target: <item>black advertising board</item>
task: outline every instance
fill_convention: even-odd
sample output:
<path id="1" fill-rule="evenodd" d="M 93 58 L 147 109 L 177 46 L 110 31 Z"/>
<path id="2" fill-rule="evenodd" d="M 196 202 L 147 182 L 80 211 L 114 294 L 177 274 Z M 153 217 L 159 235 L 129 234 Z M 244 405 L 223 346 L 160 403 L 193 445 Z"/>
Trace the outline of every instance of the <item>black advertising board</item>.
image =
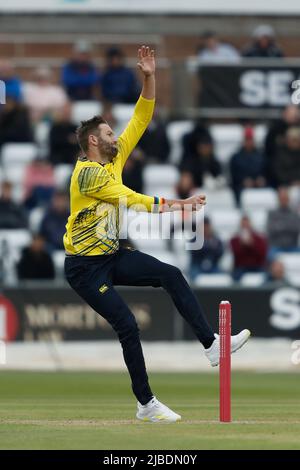
<path id="1" fill-rule="evenodd" d="M 87 305 L 69 287 L 53 288 L 27 288 L 6 288 L 0 296 L 0 326 L 1 338 L 10 341 L 26 341 L 51 340 L 65 341 L 86 340 L 108 340 L 117 338 L 108 323 Z M 218 328 L 218 306 L 220 301 L 229 300 L 232 305 L 232 329 L 233 333 L 243 328 L 249 328 L 255 337 L 283 337 L 296 339 L 300 338 L 300 290 L 290 286 L 276 287 L 271 286 L 262 288 L 240 288 L 196 289 L 196 293 L 215 332 Z M 144 288 L 120 288 L 119 292 L 136 316 L 141 332 L 142 339 L 152 341 L 170 341 L 177 339 L 194 340 L 195 336 L 188 325 L 182 320 L 169 297 L 162 289 Z"/>

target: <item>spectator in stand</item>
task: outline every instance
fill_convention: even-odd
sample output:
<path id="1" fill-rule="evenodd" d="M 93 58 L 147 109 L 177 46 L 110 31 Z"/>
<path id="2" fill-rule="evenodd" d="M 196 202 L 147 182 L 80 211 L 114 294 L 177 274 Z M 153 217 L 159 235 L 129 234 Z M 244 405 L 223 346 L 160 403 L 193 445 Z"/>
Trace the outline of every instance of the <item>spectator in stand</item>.
<path id="1" fill-rule="evenodd" d="M 224 251 L 222 242 L 216 235 L 214 232 L 209 218 L 205 217 L 204 220 L 204 240 L 203 247 L 198 250 L 191 250 L 191 256 L 190 275 L 193 280 L 200 274 L 204 273 L 208 274 L 220 272 L 218 265 Z"/>
<path id="2" fill-rule="evenodd" d="M 295 252 L 299 251 L 299 243 L 298 243 L 300 231 L 300 217 L 295 211 L 291 209 L 289 204 L 290 202 L 288 188 L 281 187 L 278 191 L 278 195 L 279 205 L 278 209 L 271 211 L 268 216 L 267 231 L 270 248 L 269 253 L 269 259 L 272 260 L 281 252 Z"/>
<path id="3" fill-rule="evenodd" d="M 6 99 L 6 103 L 3 107 L 0 113 L 0 149 L 3 144 L 8 143 L 33 142 L 33 132 L 28 111 L 26 107 L 21 103 L 14 98 L 8 96 Z"/>
<path id="4" fill-rule="evenodd" d="M 27 214 L 22 204 L 17 204 L 13 201 L 12 194 L 12 184 L 8 181 L 3 181 L 1 186 L 0 207 L 0 229 L 16 229 L 27 228 L 28 226 Z"/>
<path id="5" fill-rule="evenodd" d="M 71 107 L 70 103 L 66 103 L 64 106 L 56 116 L 49 133 L 49 142 L 50 148 L 49 159 L 53 165 L 60 164 L 74 164 L 76 158 L 79 152 L 79 148 L 75 132 L 76 130 L 76 125 L 71 120 Z"/>
<path id="6" fill-rule="evenodd" d="M 41 121 L 41 120 L 52 121 L 53 115 L 65 105 L 67 101 L 67 97 L 62 87 L 52 83 L 52 79 L 53 79 L 51 70 L 47 67 L 41 67 L 36 69 L 34 75 L 34 82 L 29 82 L 24 84 L 24 100 L 30 111 L 32 119 L 34 123 Z"/>
<path id="7" fill-rule="evenodd" d="M 100 75 L 91 58 L 91 46 L 86 40 L 81 40 L 74 44 L 73 52 L 73 56 L 71 60 L 63 66 L 62 75 L 62 82 L 70 99 L 73 101 L 86 100 L 95 100 L 99 98 L 99 90 L 98 92 Z"/>
<path id="8" fill-rule="evenodd" d="M 143 193 L 143 170 L 145 158 L 143 153 L 139 147 L 136 147 L 132 152 L 130 158 L 127 160 L 123 170 L 122 177 L 123 183 L 130 188 L 135 191 L 139 193 Z"/>
<path id="9" fill-rule="evenodd" d="M 102 94 L 105 101 L 112 103 L 135 103 L 139 94 L 139 87 L 135 73 L 125 65 L 125 60 L 123 52 L 118 47 L 112 47 L 106 53 L 106 68 L 102 76 L 101 82 Z"/>
<path id="10" fill-rule="evenodd" d="M 56 191 L 52 198 L 51 204 L 44 216 L 42 220 L 40 229 L 40 233 L 44 238 L 47 244 L 48 250 L 64 250 L 63 241 L 63 236 L 65 232 L 65 227 L 69 214 L 69 198 L 67 193 L 63 191 Z"/>
<path id="11" fill-rule="evenodd" d="M 287 130 L 291 127 L 295 127 L 300 126 L 300 116 L 299 107 L 295 105 L 288 105 L 284 110 L 282 114 L 282 118 L 274 122 L 270 127 L 266 137 L 265 144 L 266 168 L 266 173 L 268 181 L 271 185 L 276 187 L 276 178 L 274 174 L 272 165 L 274 157 L 278 147 L 281 147 L 284 143 L 285 137 Z"/>
<path id="12" fill-rule="evenodd" d="M 193 189 L 205 186 L 211 188 L 218 185 L 219 183 L 223 183 L 223 179 L 221 173 L 221 166 L 220 164 L 214 155 L 212 141 L 209 137 L 205 138 L 203 137 L 196 145 L 196 150 L 195 154 L 184 162 L 181 167 L 181 171 L 182 171 L 180 180 L 178 184 L 178 190 L 179 194 L 184 194 L 184 192 L 190 193 Z"/>
<path id="13" fill-rule="evenodd" d="M 264 175 L 264 158 L 262 153 L 257 148 L 254 139 L 254 135 L 253 128 L 249 127 L 245 127 L 244 132 L 244 141 L 240 150 L 232 156 L 230 163 L 230 167 L 232 187 L 236 198 L 237 204 L 239 204 L 241 191 L 245 188 L 260 188 L 266 186 L 266 181 Z"/>
<path id="14" fill-rule="evenodd" d="M 18 102 L 22 101 L 22 83 L 15 73 L 14 68 L 11 62 L 7 60 L 0 60 L 0 80 L 5 82 L 6 99 L 10 98 Z"/>
<path id="15" fill-rule="evenodd" d="M 276 187 L 283 185 L 287 185 L 300 184 L 300 126 L 298 127 L 291 127 L 287 130 L 283 144 L 278 146 L 273 157 L 271 165 Z"/>
<path id="16" fill-rule="evenodd" d="M 31 245 L 23 249 L 22 255 L 20 260 L 17 266 L 18 278 L 21 280 L 50 280 L 54 279 L 55 275 L 54 265 L 51 256 L 47 252 L 45 248 L 45 243 L 44 239 L 41 235 L 35 234 L 32 240 Z"/>
<path id="17" fill-rule="evenodd" d="M 148 159 L 152 159 L 158 163 L 167 163 L 170 151 L 170 143 L 167 134 L 166 130 L 166 126 L 159 113 L 156 107 L 153 118 L 145 132 L 139 142 L 139 146 L 143 151 Z"/>
<path id="18" fill-rule="evenodd" d="M 283 57 L 283 53 L 276 43 L 275 38 L 275 34 L 273 28 L 269 25 L 262 24 L 262 25 L 257 26 L 253 32 L 253 43 L 249 47 L 244 50 L 243 55 L 244 57 L 253 58 L 279 58 Z"/>
<path id="19" fill-rule="evenodd" d="M 285 270 L 284 265 L 280 260 L 276 259 L 270 263 L 266 277 L 265 282 L 268 283 L 275 283 L 278 287 L 282 285 L 283 286 L 289 284 L 289 283 L 286 278 Z"/>
<path id="20" fill-rule="evenodd" d="M 254 272 L 263 272 L 265 268 L 267 249 L 267 243 L 265 238 L 253 230 L 251 223 L 248 217 L 244 215 L 241 220 L 240 231 L 231 239 L 230 244 L 234 259 L 233 280 L 239 281 L 244 274 Z"/>
<path id="21" fill-rule="evenodd" d="M 180 166 L 183 166 L 195 153 L 197 144 L 202 140 L 212 139 L 211 135 L 207 126 L 207 124 L 204 120 L 200 119 L 195 122 L 194 127 L 191 132 L 184 135 L 182 139 L 183 153 L 181 160 Z"/>
<path id="22" fill-rule="evenodd" d="M 240 59 L 240 55 L 238 51 L 231 45 L 224 43 L 220 41 L 217 35 L 214 31 L 206 31 L 202 36 L 202 44 L 198 53 L 198 57 L 201 62 L 211 63 L 230 62 L 238 62 Z"/>
<path id="23" fill-rule="evenodd" d="M 55 183 L 53 167 L 48 161 L 38 157 L 32 163 L 27 166 L 25 173 L 23 186 L 24 188 L 24 196 L 25 206 L 30 210 L 38 206 L 48 205 L 54 192 Z"/>

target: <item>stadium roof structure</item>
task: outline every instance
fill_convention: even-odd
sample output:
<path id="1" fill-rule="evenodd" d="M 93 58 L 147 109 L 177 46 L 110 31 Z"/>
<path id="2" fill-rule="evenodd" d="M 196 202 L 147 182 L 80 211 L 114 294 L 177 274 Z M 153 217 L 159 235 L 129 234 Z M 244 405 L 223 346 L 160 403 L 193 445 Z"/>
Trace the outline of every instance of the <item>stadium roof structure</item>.
<path id="1" fill-rule="evenodd" d="M 11 0 L 8 2 L 0 2 L 0 12 L 3 13 L 52 13 L 56 12 L 69 13 L 83 13 L 96 12 L 106 14 L 132 14 L 136 13 L 141 14 L 202 14 L 255 15 L 269 15 L 274 16 L 281 15 L 300 15 L 300 2 L 297 0 L 287 0 L 283 3 L 282 0 L 272 0 L 272 2 L 261 2 L 261 0 L 253 0 L 249 3 L 238 0 L 212 0 L 209 2 L 202 0 L 187 0 L 184 2 L 177 0 L 153 0 L 146 2 L 140 2 L 140 0 L 111 0 L 108 2 L 99 2 L 99 0 L 42 0 L 30 0 L 26 2 L 22 0 Z"/>

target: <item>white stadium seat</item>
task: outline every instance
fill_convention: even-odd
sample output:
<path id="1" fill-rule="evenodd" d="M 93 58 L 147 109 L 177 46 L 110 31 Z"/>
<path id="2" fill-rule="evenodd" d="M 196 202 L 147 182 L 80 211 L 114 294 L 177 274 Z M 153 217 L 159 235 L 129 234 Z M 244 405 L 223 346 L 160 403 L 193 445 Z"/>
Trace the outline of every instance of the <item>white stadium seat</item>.
<path id="1" fill-rule="evenodd" d="M 65 189 L 69 182 L 73 169 L 73 165 L 71 164 L 59 164 L 54 167 L 54 171 L 55 183 L 56 187 L 61 189 Z"/>
<path id="2" fill-rule="evenodd" d="M 278 258 L 284 265 L 286 278 L 291 284 L 299 287 L 300 285 L 300 253 L 283 253 L 279 254 Z"/>
<path id="3" fill-rule="evenodd" d="M 124 127 L 131 118 L 134 112 L 135 105 L 133 104 L 114 104 L 112 108 L 112 113 L 118 124 L 123 126 Z"/>
<path id="4" fill-rule="evenodd" d="M 94 115 L 101 114 L 103 107 L 101 103 L 97 101 L 79 101 L 72 104 L 71 119 L 76 125 L 79 125 L 81 121 L 90 119 L 90 118 L 94 116 Z"/>
<path id="5" fill-rule="evenodd" d="M 35 144 L 27 143 L 12 143 L 3 145 L 1 154 L 2 160 L 3 175 L 3 179 L 10 181 L 14 185 L 13 192 L 13 198 L 17 201 L 21 201 L 23 194 L 23 190 L 22 185 L 26 168 L 38 155 L 38 149 Z"/>
<path id="6" fill-rule="evenodd" d="M 234 260 L 233 259 L 233 255 L 230 249 L 225 249 L 225 251 L 219 262 L 219 269 L 225 272 L 231 272 L 233 265 Z"/>
<path id="7" fill-rule="evenodd" d="M 192 121 L 175 121 L 167 124 L 167 135 L 169 139 L 171 147 L 170 156 L 170 163 L 178 164 L 182 155 L 182 139 L 185 134 L 192 131 L 194 125 Z"/>
<path id="8" fill-rule="evenodd" d="M 285 269 L 285 273 L 288 280 L 293 284 L 299 279 L 300 271 L 300 253 L 280 253 L 277 258 L 283 263 Z"/>
<path id="9" fill-rule="evenodd" d="M 247 215 L 249 216 L 251 223 L 254 229 L 255 230 L 259 233 L 265 233 L 267 224 L 268 211 L 264 209 L 260 209 L 258 208 L 254 210 L 249 210 L 247 211 Z"/>
<path id="10" fill-rule="evenodd" d="M 266 277 L 264 273 L 247 273 L 242 276 L 241 281 L 240 281 L 242 286 L 249 287 L 257 287 L 262 285 L 265 281 L 265 277 Z"/>
<path id="11" fill-rule="evenodd" d="M 56 250 L 52 253 L 52 257 L 55 269 L 56 277 L 59 278 L 63 278 L 64 276 L 64 266 L 65 254 L 64 250 Z"/>
<path id="12" fill-rule="evenodd" d="M 143 179 L 145 188 L 144 192 L 149 195 L 158 196 L 169 198 L 175 197 L 175 186 L 179 179 L 179 171 L 175 166 L 166 164 L 165 165 L 151 164 L 147 165 L 143 172 Z"/>
<path id="13" fill-rule="evenodd" d="M 258 209 L 272 210 L 278 207 L 278 201 L 277 194 L 275 190 L 271 188 L 262 188 L 260 189 L 243 189 L 241 196 L 241 206 L 245 212 Z"/>
<path id="14" fill-rule="evenodd" d="M 288 281 L 291 285 L 296 287 L 300 287 L 300 273 L 295 273 L 291 274 L 287 274 L 286 277 Z"/>
<path id="15" fill-rule="evenodd" d="M 7 171 L 8 174 L 14 172 L 10 171 L 16 166 L 21 165 L 26 165 L 33 161 L 37 157 L 38 149 L 36 145 L 31 143 L 8 143 L 3 145 L 1 153 L 1 158 L 4 171 Z"/>
<path id="16" fill-rule="evenodd" d="M 214 144 L 214 148 L 215 154 L 219 161 L 223 163 L 227 163 L 232 155 L 238 150 L 241 145 L 243 136 L 243 126 L 236 124 L 224 125 L 216 124 L 209 127 L 213 140 Z"/>
<path id="17" fill-rule="evenodd" d="M 242 146 L 244 127 L 238 124 L 214 124 L 209 127 L 214 143 L 214 148 L 216 156 L 221 163 L 228 163 L 232 155 Z M 254 126 L 254 136 L 257 147 L 262 147 L 265 138 L 266 132 L 266 126 L 262 125 Z"/>
<path id="18" fill-rule="evenodd" d="M 37 207 L 33 209 L 32 209 L 29 214 L 29 228 L 32 233 L 37 233 L 39 230 L 43 217 L 45 213 L 45 208 L 43 207 Z"/>
<path id="19" fill-rule="evenodd" d="M 216 209 L 223 209 L 221 210 L 233 209 L 236 207 L 234 198 L 232 190 L 229 188 L 223 188 L 211 190 L 209 189 L 198 188 L 193 190 L 193 194 L 206 194 L 206 203 L 205 209 L 209 211 Z"/>
<path id="20" fill-rule="evenodd" d="M 34 131 L 35 141 L 42 147 L 47 147 L 48 143 L 50 130 L 51 126 L 49 122 L 42 121 L 38 123 L 37 123 Z"/>
<path id="21" fill-rule="evenodd" d="M 22 249 L 30 243 L 31 239 L 31 235 L 29 231 L 25 229 L 15 229 L 10 230 L 0 230 L 0 257 L 2 260 L 5 277 L 6 282 L 10 283 L 14 283 L 17 279 L 15 268 L 15 264 L 19 261 Z"/>
<path id="22" fill-rule="evenodd" d="M 208 215 L 211 220 L 214 229 L 223 242 L 228 242 L 237 231 L 239 227 L 241 216 L 239 209 L 231 209 L 226 211 L 218 210 L 209 211 Z"/>
<path id="23" fill-rule="evenodd" d="M 226 287 L 232 285 L 233 281 L 230 275 L 225 273 L 218 273 L 216 274 L 200 274 L 196 277 L 194 281 L 194 285 L 197 287 Z"/>

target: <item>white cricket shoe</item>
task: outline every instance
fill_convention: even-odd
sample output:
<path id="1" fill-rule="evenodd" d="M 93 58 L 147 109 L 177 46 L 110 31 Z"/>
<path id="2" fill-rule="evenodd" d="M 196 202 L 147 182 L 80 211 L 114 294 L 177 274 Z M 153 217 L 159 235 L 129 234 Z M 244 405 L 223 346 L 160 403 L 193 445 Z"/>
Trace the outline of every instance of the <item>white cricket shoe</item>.
<path id="1" fill-rule="evenodd" d="M 181 420 L 181 416 L 177 414 L 156 399 L 156 397 L 153 397 L 150 402 L 145 405 L 141 405 L 138 401 L 138 410 L 136 416 L 136 418 L 145 422 L 161 422 L 168 423 L 175 422 Z"/>
<path id="2" fill-rule="evenodd" d="M 215 338 L 216 338 L 212 344 L 209 349 L 205 349 L 205 353 L 210 362 L 212 367 L 219 365 L 220 345 L 220 339 L 218 334 L 215 334 Z M 243 346 L 248 340 L 251 334 L 248 329 L 243 329 L 239 334 L 231 336 L 231 353 L 235 352 Z"/>

